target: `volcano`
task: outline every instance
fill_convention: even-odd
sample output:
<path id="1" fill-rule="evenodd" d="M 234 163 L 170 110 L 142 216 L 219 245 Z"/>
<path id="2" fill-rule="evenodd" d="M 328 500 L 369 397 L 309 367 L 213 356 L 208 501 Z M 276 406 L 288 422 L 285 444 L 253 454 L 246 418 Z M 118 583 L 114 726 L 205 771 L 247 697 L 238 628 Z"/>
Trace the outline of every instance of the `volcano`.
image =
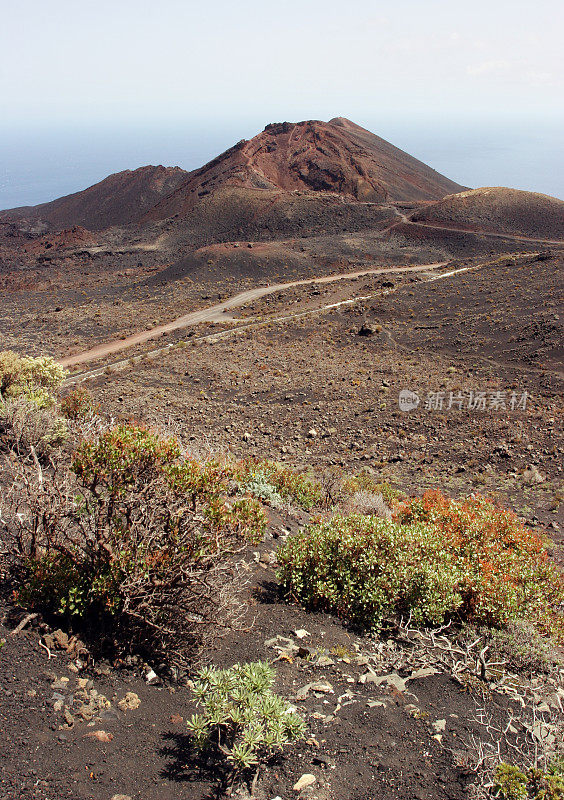
<path id="1" fill-rule="evenodd" d="M 14 209 L 4 212 L 7 217 L 43 221 L 53 230 L 79 225 L 91 230 L 100 230 L 113 226 L 185 216 L 204 198 L 220 189 L 233 188 L 262 190 L 339 196 L 346 202 L 384 203 L 402 201 L 412 203 L 439 200 L 464 188 L 386 141 L 345 118 L 337 117 L 328 122 L 316 121 L 271 123 L 253 139 L 241 141 L 202 167 L 188 173 L 178 167 L 149 166 L 117 173 L 83 191 L 37 206 Z"/>
<path id="2" fill-rule="evenodd" d="M 226 185 L 257 189 L 337 193 L 350 200 L 379 203 L 393 201 L 420 202 L 440 199 L 446 195 L 461 191 L 463 187 L 447 178 L 388 142 L 350 121 L 339 117 L 327 122 L 315 121 L 272 123 L 249 141 L 243 140 L 201 168 L 190 173 L 178 187 L 147 213 L 146 218 L 154 220 L 185 214 L 203 197 Z"/>

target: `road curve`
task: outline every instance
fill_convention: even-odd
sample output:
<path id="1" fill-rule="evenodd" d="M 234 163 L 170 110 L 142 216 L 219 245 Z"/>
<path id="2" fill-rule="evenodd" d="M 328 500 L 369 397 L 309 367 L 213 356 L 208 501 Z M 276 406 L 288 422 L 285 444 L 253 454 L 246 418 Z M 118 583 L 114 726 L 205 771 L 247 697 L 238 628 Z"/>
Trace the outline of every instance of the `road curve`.
<path id="1" fill-rule="evenodd" d="M 368 275 L 381 274 L 393 274 L 411 272 L 426 271 L 443 266 L 449 262 L 436 262 L 431 264 L 411 266 L 365 269 L 352 272 L 263 286 L 241 292 L 222 302 L 201 310 L 190 312 L 168 323 L 126 337 L 105 342 L 90 349 L 58 360 L 61 365 L 66 368 L 92 361 L 144 342 L 157 338 L 163 334 L 168 333 L 204 322 L 220 322 L 225 321 L 224 311 L 236 308 L 272 293 L 297 286 L 315 283 L 326 283 Z"/>

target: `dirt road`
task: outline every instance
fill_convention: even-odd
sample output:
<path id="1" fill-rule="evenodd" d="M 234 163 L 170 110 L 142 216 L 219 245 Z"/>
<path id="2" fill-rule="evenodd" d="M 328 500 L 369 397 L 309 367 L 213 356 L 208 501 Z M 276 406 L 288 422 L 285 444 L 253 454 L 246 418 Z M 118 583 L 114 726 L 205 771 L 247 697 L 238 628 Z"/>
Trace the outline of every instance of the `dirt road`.
<path id="1" fill-rule="evenodd" d="M 242 306 L 247 303 L 273 293 L 297 286 L 315 283 L 326 283 L 368 275 L 389 274 L 426 271 L 439 268 L 449 262 L 437 262 L 430 264 L 412 266 L 365 269 L 353 272 L 276 284 L 256 288 L 244 291 L 220 303 L 198 311 L 191 312 L 165 324 L 119 339 L 100 344 L 88 350 L 59 360 L 64 367 L 69 367 L 95 360 L 138 344 L 157 338 L 163 334 L 168 333 L 204 322 L 226 322 L 225 311 Z"/>

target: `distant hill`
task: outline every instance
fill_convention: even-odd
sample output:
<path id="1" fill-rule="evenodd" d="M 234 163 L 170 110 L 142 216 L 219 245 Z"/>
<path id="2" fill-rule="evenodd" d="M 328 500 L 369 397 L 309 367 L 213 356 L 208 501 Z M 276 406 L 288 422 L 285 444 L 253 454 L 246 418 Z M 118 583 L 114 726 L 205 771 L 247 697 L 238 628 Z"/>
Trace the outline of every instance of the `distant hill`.
<path id="1" fill-rule="evenodd" d="M 128 170 L 113 174 L 96 184 L 82 191 L 68 195 L 53 201 L 34 206 L 11 209 L 3 213 L 8 216 L 36 220 L 40 219 L 48 223 L 50 228 L 56 230 L 79 225 L 90 230 L 101 230 L 111 226 L 127 224 L 136 221 L 163 197 L 169 194 L 184 180 L 188 173 L 179 167 L 145 166 L 132 171 Z"/>
<path id="2" fill-rule="evenodd" d="M 243 140 L 199 169 L 191 172 L 179 186 L 147 213 L 146 218 L 152 220 L 185 215 L 201 198 L 226 185 L 257 189 L 338 193 L 354 200 L 374 202 L 401 201 L 416 202 L 441 199 L 444 195 L 464 188 L 377 136 L 344 118 L 336 118 L 328 122 L 315 121 L 272 123 L 250 141 Z"/>
<path id="3" fill-rule="evenodd" d="M 189 173 L 177 167 L 149 166 L 117 173 L 83 191 L 40 205 L 4 211 L 4 217 L 46 222 L 52 231 L 79 225 L 91 230 L 100 230 L 113 226 L 187 216 L 203 199 L 223 188 L 263 190 L 280 194 L 298 191 L 315 196 L 340 196 L 345 202 L 432 201 L 464 188 L 377 136 L 344 118 L 336 118 L 328 122 L 315 121 L 272 123 L 250 141 L 243 140 L 202 167 Z M 264 200 L 270 202 L 270 196 L 265 191 Z"/>
<path id="4" fill-rule="evenodd" d="M 429 204 L 411 216 L 412 221 L 449 226 L 543 238 L 564 239 L 564 201 L 542 194 L 501 187 L 486 187 L 449 195 L 434 203 Z"/>

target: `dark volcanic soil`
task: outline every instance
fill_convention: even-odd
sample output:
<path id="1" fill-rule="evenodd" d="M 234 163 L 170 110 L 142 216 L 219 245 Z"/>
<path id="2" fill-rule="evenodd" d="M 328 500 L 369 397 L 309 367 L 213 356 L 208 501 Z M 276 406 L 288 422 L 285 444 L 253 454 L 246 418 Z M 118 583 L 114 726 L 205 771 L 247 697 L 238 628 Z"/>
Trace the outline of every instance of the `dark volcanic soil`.
<path id="1" fill-rule="evenodd" d="M 278 693 L 291 700 L 303 686 L 317 681 L 326 686 L 321 693 L 313 691 L 295 703 L 308 723 L 307 740 L 289 748 L 283 758 L 275 757 L 261 772 L 254 798 L 261 799 L 297 796 L 292 787 L 304 772 L 317 777 L 314 785 L 298 796 L 316 800 L 464 800 L 469 776 L 464 764 L 475 756 L 468 750 L 472 735 L 484 733 L 476 719 L 483 702 L 482 694 L 467 692 L 439 668 L 434 675 L 410 681 L 404 690 L 364 682 L 368 663 L 382 675 L 393 667 L 405 676 L 432 663 L 430 655 L 423 661 L 399 643 L 357 638 L 333 618 L 286 605 L 276 597 L 274 571 L 249 555 L 250 582 L 244 596 L 249 604 L 249 630 L 228 635 L 206 652 L 206 658 L 218 666 L 259 659 L 277 659 L 281 649 L 272 639 L 279 635 L 299 642 L 294 631 L 306 628 L 302 657 L 276 660 Z M 123 795 L 139 800 L 202 800 L 216 796 L 217 776 L 207 771 L 194 757 L 184 720 L 196 710 L 184 686 L 147 686 L 136 671 L 100 663 L 86 667 L 57 648 L 50 654 L 38 644 L 40 630 L 33 630 L 14 636 L 0 625 L 0 636 L 6 640 L 0 655 L 1 721 L 3 736 L 0 745 L 0 794 L 4 800 L 104 800 Z M 263 555 L 296 523 L 274 515 Z M 85 689 L 87 697 L 102 697 L 103 708 L 88 721 L 75 710 L 83 703 Z M 493 720 L 504 720 L 508 704 L 499 696 L 487 704 Z M 136 695 L 137 708 L 124 709 L 120 704 L 129 692 Z M 69 726 L 62 705 L 73 710 L 74 719 Z M 444 732 L 437 737 L 436 721 Z"/>
<path id="2" fill-rule="evenodd" d="M 64 391 L 79 381 L 90 389 L 107 419 L 142 421 L 179 434 L 195 452 L 261 456 L 317 471 L 370 472 L 375 479 L 414 494 L 436 487 L 456 497 L 479 491 L 512 506 L 531 527 L 553 539 L 552 557 L 564 564 L 562 243 L 541 241 L 562 237 L 560 201 L 501 190 L 471 192 L 432 202 L 462 188 L 349 121 L 274 125 L 187 176 L 177 169 L 149 168 L 112 176 L 86 191 L 0 221 L 0 349 L 65 357 L 217 304 L 245 289 L 378 267 L 430 265 L 424 272 L 374 276 L 284 289 L 222 316 L 76 368 Z M 514 703 L 494 679 L 480 680 L 473 655 L 463 678 L 454 679 L 443 652 L 400 629 L 376 639 L 359 638 L 336 619 L 282 603 L 276 583 L 274 549 L 308 519 L 303 512 L 271 513 L 266 543 L 244 555 L 249 583 L 240 589 L 248 608 L 242 629 L 215 640 L 203 659 L 222 667 L 253 658 L 270 659 L 277 668 L 277 691 L 299 707 L 308 724 L 308 738 L 260 770 L 255 800 L 461 800 L 468 797 L 481 747 L 495 744 L 495 732 L 524 701 L 541 702 L 522 674 Z M 0 800 L 202 800 L 216 796 L 218 779 L 192 753 L 184 719 L 194 711 L 186 684 L 147 686 L 140 663 L 94 663 L 88 655 L 51 646 L 48 628 L 36 618 L 14 637 L 10 634 L 23 615 L 5 596 L 0 612 Z M 402 389 L 417 393 L 420 402 L 410 410 L 399 410 Z M 300 795 L 292 787 L 304 772 L 316 778 Z M 295 649 L 284 652 L 276 637 L 289 637 Z M 517 742 L 531 741 L 523 727 L 516 728 Z M 131 691 L 136 708 L 119 705 Z M 296 694 L 316 680 L 324 687 Z M 373 675 L 393 677 L 378 686 Z"/>

